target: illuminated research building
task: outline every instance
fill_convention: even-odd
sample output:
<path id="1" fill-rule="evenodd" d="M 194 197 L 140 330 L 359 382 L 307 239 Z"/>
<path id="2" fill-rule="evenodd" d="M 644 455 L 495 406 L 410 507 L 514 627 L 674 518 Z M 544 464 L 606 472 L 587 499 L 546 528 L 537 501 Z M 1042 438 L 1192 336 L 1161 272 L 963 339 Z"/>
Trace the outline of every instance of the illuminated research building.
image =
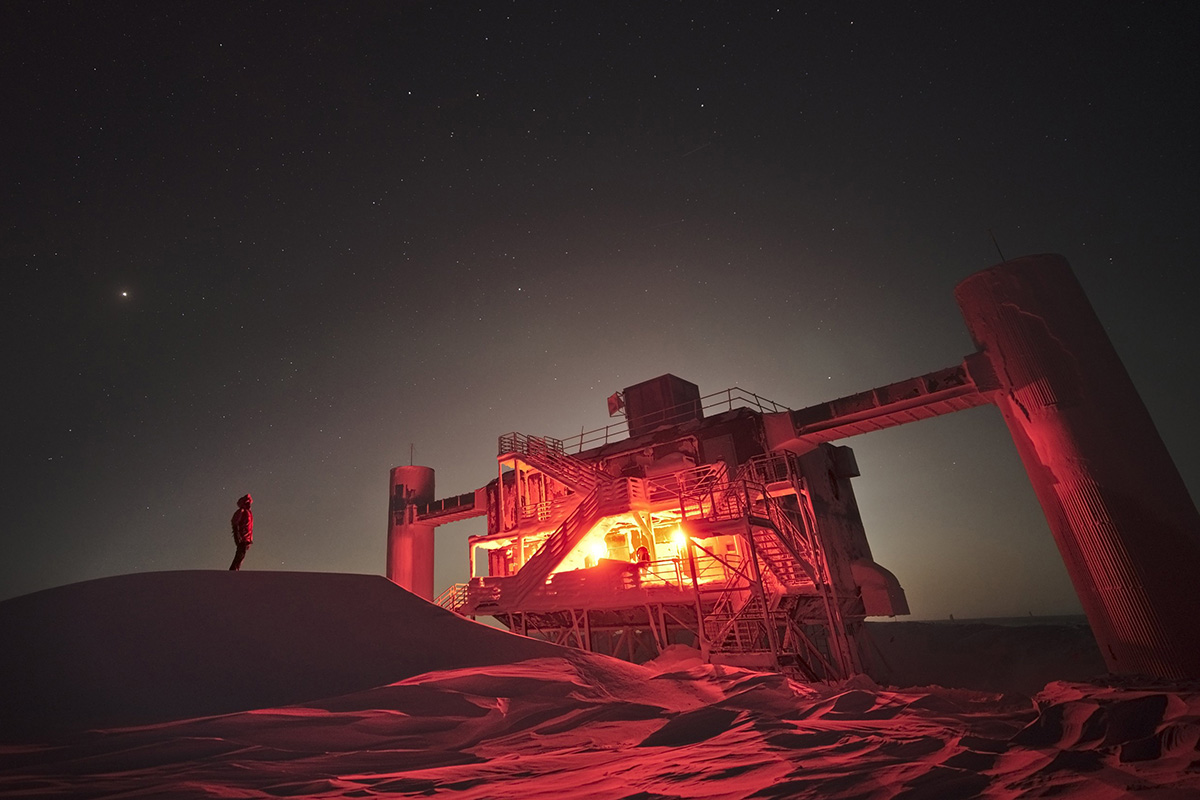
<path id="1" fill-rule="evenodd" d="M 433 598 L 433 538 L 436 525 L 486 515 L 487 533 L 470 537 L 471 580 L 442 592 L 436 602 L 462 615 L 493 617 L 514 631 L 640 662 L 674 642 L 696 646 L 709 661 L 791 672 L 808 679 L 833 680 L 861 671 L 868 649 L 862 635 L 864 618 L 909 613 L 898 579 L 873 560 L 850 482 L 859 473 L 852 450 L 833 441 L 974 406 L 995 405 L 1003 415 L 1110 672 L 1200 680 L 1200 627 L 1194 624 L 1196 574 L 1200 574 L 1200 515 L 1120 360 L 1065 259 L 1049 254 L 1012 260 L 970 276 L 957 286 L 956 297 L 977 348 L 961 364 L 800 410 L 789 410 L 737 388 L 702 397 L 697 386 L 670 374 L 637 384 L 609 398 L 610 413 L 623 415 L 623 422 L 565 440 L 515 433 L 500 436 L 497 479 L 472 493 L 435 501 L 433 470 L 415 465 L 392 470 L 387 576 L 424 598 Z"/>
<path id="2" fill-rule="evenodd" d="M 787 410 L 739 388 L 702 397 L 697 386 L 670 374 L 629 387 L 609 399 L 610 411 L 622 413 L 625 421 L 567 441 L 513 432 L 499 438 L 499 477 L 475 493 L 414 506 L 410 498 L 432 490 L 432 472 L 420 466 L 393 470 L 393 579 L 427 591 L 432 584 L 432 525 L 486 514 L 487 532 L 469 539 L 474 579 L 445 591 L 437 602 L 461 614 L 494 617 L 515 631 L 634 660 L 649 658 L 673 642 L 698 647 L 711 661 L 793 671 L 813 679 L 841 677 L 861 670 L 859 633 L 865 616 L 908 614 L 903 591 L 893 575 L 873 561 L 850 482 L 858 473 L 851 449 L 822 443 L 801 452 L 772 447 L 765 420 Z M 421 577 L 413 574 L 413 552 L 420 552 Z M 428 544 L 403 544 L 409 538 Z"/>

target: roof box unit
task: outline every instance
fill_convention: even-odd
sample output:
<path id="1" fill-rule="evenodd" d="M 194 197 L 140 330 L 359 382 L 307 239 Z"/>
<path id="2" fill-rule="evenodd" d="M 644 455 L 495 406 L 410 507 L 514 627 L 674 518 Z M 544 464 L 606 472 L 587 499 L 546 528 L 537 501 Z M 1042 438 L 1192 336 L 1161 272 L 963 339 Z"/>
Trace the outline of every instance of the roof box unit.
<path id="1" fill-rule="evenodd" d="M 666 374 L 623 389 L 624 411 L 628 425 L 630 436 L 638 436 L 663 426 L 704 419 L 699 390 L 697 385 L 670 374 Z"/>

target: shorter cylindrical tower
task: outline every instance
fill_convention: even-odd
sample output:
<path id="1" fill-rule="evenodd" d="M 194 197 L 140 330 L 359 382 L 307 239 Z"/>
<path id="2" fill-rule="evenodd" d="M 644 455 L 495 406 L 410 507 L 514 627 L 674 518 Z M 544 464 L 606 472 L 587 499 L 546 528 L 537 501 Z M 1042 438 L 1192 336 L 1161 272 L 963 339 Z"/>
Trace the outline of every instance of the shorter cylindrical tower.
<path id="1" fill-rule="evenodd" d="M 1007 423 L 1110 671 L 1119 674 L 1141 673 L 1167 678 L 1200 678 L 1200 627 L 1196 622 L 1196 584 L 1200 571 L 1200 516 L 1143 403 L 1076 278 L 1062 257 L 1042 254 L 1009 261 L 969 277 L 957 286 L 956 296 L 972 336 L 995 373 L 1000 388 L 993 397 Z"/>
<path id="2" fill-rule="evenodd" d="M 433 600 L 434 580 L 434 525 L 415 522 L 415 506 L 434 501 L 434 469 L 422 466 L 400 466 L 390 471 L 390 495 L 387 549 L 387 578 L 425 600 Z"/>

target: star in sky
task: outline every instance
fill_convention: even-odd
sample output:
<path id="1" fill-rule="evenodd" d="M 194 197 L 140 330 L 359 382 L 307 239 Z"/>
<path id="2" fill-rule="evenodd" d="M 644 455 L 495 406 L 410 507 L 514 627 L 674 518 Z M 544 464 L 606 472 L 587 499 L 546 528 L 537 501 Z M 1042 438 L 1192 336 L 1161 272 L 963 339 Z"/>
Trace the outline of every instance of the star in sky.
<path id="1" fill-rule="evenodd" d="M 20 154 L 0 188 L 7 355 L 21 390 L 6 394 L 5 489 L 0 515 L 16 535 L 0 566 L 0 599 L 85 578 L 152 569 L 225 568 L 229 501 L 251 488 L 262 507 L 261 559 L 303 570 L 382 573 L 389 469 L 410 459 L 435 468 L 440 496 L 470 491 L 496 477 L 496 436 L 511 430 L 562 437 L 606 424 L 605 397 L 632 384 L 670 371 L 712 393 L 736 385 L 799 408 L 955 364 L 973 347 L 953 299 L 954 283 L 998 260 L 991 229 L 1007 256 L 1059 251 L 1071 262 L 1190 486 L 1200 486 L 1200 427 L 1194 423 L 1198 227 L 1197 92 L 1193 4 L 1114 4 L 1107 14 L 1080 15 L 1072 4 L 881 4 L 864 14 L 797 4 L 570 4 L 536 0 L 464 14 L 457 4 L 362 4 L 353 11 L 249 5 L 217 18 L 198 7 L 131 1 L 118 8 L 81 5 L 65 16 L 47 4 L 8 3 L 0 11 L 12 47 L 0 48 L 9 150 Z M 988 408 L 850 439 L 863 474 L 855 486 L 875 557 L 900 577 L 918 617 L 1072 613 L 1078 605 L 1002 420 Z M 438 588 L 465 579 L 471 521 L 438 530 Z M 172 510 L 168 522 L 131 513 L 149 502 Z"/>

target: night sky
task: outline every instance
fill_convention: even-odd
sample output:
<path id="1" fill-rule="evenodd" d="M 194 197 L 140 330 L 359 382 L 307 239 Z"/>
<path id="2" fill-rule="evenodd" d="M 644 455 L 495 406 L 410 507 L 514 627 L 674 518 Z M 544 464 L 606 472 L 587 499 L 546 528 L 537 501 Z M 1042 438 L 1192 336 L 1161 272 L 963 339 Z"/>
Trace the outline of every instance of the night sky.
<path id="1" fill-rule="evenodd" d="M 0 13 L 3 114 L 4 536 L 0 598 L 95 577 L 152 570 L 225 569 L 234 552 L 227 522 L 241 493 L 255 495 L 256 537 L 244 568 L 383 573 L 390 467 L 413 461 L 436 469 L 439 497 L 473 490 L 495 476 L 496 437 L 511 430 L 564 437 L 607 424 L 606 395 L 668 371 L 713 392 L 737 385 L 795 409 L 958 363 L 973 349 L 952 295 L 957 281 L 1004 258 L 1055 251 L 1071 261 L 1195 498 L 1200 495 L 1200 428 L 1195 422 L 1200 184 L 1197 162 L 1199 6 L 1187 2 L 501 3 L 6 3 Z M 876 558 L 900 577 L 916 618 L 1078 613 L 1078 603 L 998 411 L 990 406 L 850 440 L 863 475 L 854 482 Z M 475 520 L 439 529 L 437 589 L 467 578 L 465 536 L 484 527 Z"/>

